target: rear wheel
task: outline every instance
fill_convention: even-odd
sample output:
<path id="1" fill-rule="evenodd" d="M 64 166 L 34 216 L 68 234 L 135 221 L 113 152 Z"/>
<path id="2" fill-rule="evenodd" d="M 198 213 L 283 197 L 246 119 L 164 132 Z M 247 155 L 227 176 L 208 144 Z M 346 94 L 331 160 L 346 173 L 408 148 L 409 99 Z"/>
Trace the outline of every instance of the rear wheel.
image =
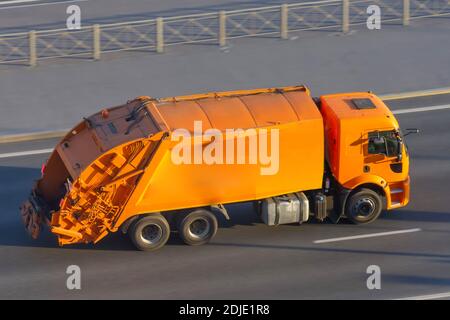
<path id="1" fill-rule="evenodd" d="M 186 244 L 191 245 L 200 245 L 204 244 L 208 242 L 213 238 L 216 233 L 218 228 L 218 224 L 217 219 L 213 213 L 205 209 L 200 209 L 180 216 L 178 227 L 179 234 L 181 238 Z"/>
<path id="2" fill-rule="evenodd" d="M 380 195 L 374 191 L 370 189 L 361 189 L 350 196 L 350 198 L 347 202 L 346 209 L 346 214 L 349 220 L 356 224 L 365 224 L 370 223 L 374 221 L 380 216 L 382 209 L 382 200 Z"/>
<path id="3" fill-rule="evenodd" d="M 142 218 L 134 222 L 130 229 L 128 233 L 132 241 L 136 248 L 142 251 L 154 251 L 159 249 L 165 245 L 169 238 L 170 234 L 170 229 L 169 225 L 167 221 L 162 215 L 158 214 L 152 214 Z"/>

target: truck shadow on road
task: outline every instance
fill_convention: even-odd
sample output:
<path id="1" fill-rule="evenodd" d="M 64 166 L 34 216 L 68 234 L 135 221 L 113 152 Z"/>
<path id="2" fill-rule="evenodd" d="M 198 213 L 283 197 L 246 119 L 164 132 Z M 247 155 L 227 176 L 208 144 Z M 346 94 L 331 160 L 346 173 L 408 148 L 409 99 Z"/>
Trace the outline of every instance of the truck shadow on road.
<path id="1" fill-rule="evenodd" d="M 399 210 L 387 212 L 384 212 L 380 218 L 384 220 L 398 221 L 423 222 L 435 222 L 450 223 L 450 212 L 435 212 L 419 211 L 415 211 L 405 209 Z"/>
<path id="2" fill-rule="evenodd" d="M 446 287 L 450 286 L 450 279 L 448 278 L 437 277 L 429 276 L 431 277 L 425 276 L 404 275 L 398 274 L 383 274 L 383 281 L 390 283 L 395 283 L 409 285 L 413 284 L 418 285 L 441 286 Z"/>

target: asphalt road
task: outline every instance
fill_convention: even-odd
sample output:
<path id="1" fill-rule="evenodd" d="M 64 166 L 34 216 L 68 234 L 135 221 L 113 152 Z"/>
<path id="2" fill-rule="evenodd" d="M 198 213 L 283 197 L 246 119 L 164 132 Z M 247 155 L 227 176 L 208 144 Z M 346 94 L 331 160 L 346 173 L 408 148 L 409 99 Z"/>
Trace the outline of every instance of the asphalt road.
<path id="1" fill-rule="evenodd" d="M 210 244 L 199 247 L 184 246 L 174 234 L 166 247 L 155 253 L 136 252 L 125 237 L 120 234 L 113 234 L 97 245 L 58 248 L 52 235 L 46 234 L 37 241 L 32 241 L 23 230 L 17 207 L 27 195 L 33 180 L 39 176 L 40 165 L 47 155 L 18 156 L 0 159 L 0 298 L 74 298 L 222 299 L 364 299 L 391 299 L 450 292 L 450 219 L 448 182 L 450 178 L 450 109 L 439 110 L 399 114 L 398 118 L 403 128 L 420 128 L 422 133 L 406 137 L 412 158 L 411 169 L 412 187 L 411 202 L 409 207 L 385 213 L 375 223 L 365 226 L 356 226 L 342 222 L 338 224 L 312 222 L 301 226 L 291 225 L 268 227 L 257 220 L 250 205 L 234 205 L 229 207 L 232 222 L 221 221 L 219 233 Z M 437 96 L 388 102 L 393 110 L 450 104 L 450 95 Z M 48 148 L 55 144 L 55 140 L 0 145 L 0 154 Z M 314 243 L 318 240 L 416 228 L 422 229 L 416 232 L 370 238 L 326 243 Z M 82 273 L 82 289 L 73 291 L 66 290 L 66 267 L 73 264 L 80 265 Z M 382 290 L 368 290 L 366 286 L 366 268 L 371 265 L 379 265 L 382 276 Z"/>

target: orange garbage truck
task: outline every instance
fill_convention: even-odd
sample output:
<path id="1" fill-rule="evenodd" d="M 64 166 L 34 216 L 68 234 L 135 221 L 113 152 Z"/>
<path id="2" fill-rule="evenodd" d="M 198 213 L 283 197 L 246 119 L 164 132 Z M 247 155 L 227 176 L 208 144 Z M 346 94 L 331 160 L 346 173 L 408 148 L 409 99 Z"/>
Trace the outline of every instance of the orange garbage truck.
<path id="1" fill-rule="evenodd" d="M 398 122 L 383 101 L 371 92 L 332 94 L 314 98 L 305 86 L 288 87 L 211 93 L 158 99 L 142 96 L 117 107 L 105 109 L 83 120 L 64 136 L 42 168 L 42 177 L 36 181 L 29 197 L 20 207 L 25 227 L 34 239 L 38 236 L 44 224 L 58 237 L 59 245 L 97 242 L 112 232 L 121 231 L 128 234 L 137 249 L 149 251 L 161 248 L 167 241 L 172 231 L 176 231 L 187 245 L 200 245 L 212 240 L 218 228 L 218 216 L 229 217 L 225 204 L 251 202 L 263 222 L 270 226 L 282 224 L 300 224 L 312 218 L 322 221 L 326 219 L 336 223 L 343 217 L 357 224 L 369 223 L 377 219 L 382 211 L 403 207 L 408 204 L 410 189 L 408 153 Z"/>

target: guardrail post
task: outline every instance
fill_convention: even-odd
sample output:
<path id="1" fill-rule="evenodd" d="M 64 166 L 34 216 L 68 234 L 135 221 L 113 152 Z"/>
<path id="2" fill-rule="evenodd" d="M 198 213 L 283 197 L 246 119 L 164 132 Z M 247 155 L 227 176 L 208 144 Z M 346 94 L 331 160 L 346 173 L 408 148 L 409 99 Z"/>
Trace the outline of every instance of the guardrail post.
<path id="1" fill-rule="evenodd" d="M 281 13 L 280 20 L 280 35 L 282 39 L 288 39 L 288 5 L 286 4 L 282 4 L 280 10 L 281 10 L 280 15 Z"/>
<path id="2" fill-rule="evenodd" d="M 95 60 L 99 60 L 101 55 L 101 48 L 100 25 L 96 24 L 94 25 L 93 26 L 93 59 Z"/>
<path id="3" fill-rule="evenodd" d="M 163 53 L 164 51 L 164 22 L 162 17 L 158 17 L 156 20 L 156 49 L 157 53 Z"/>
<path id="4" fill-rule="evenodd" d="M 342 31 L 343 33 L 347 33 L 349 30 L 349 0 L 342 0 Z"/>
<path id="5" fill-rule="evenodd" d="M 410 22 L 409 23 L 410 17 L 410 0 L 403 0 L 403 26 L 408 26 Z"/>
<path id="6" fill-rule="evenodd" d="M 36 33 L 33 29 L 32 31 L 29 31 L 29 66 L 33 67 L 36 66 L 37 62 L 37 58 L 36 41 Z"/>
<path id="7" fill-rule="evenodd" d="M 226 12 L 224 11 L 220 11 L 219 14 L 219 45 L 222 47 L 226 45 Z"/>

